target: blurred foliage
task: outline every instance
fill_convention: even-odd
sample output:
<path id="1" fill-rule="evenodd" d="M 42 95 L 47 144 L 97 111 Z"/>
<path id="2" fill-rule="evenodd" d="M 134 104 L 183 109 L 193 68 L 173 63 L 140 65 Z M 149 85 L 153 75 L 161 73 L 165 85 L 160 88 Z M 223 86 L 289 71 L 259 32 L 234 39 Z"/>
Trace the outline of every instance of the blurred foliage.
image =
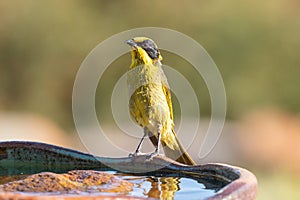
<path id="1" fill-rule="evenodd" d="M 205 47 L 216 63 L 223 77 L 227 93 L 228 103 L 228 116 L 234 118 L 246 111 L 255 107 L 273 105 L 296 112 L 300 112 L 300 95 L 298 87 L 300 83 L 300 61 L 299 57 L 300 41 L 299 1 L 292 0 L 254 1 L 247 0 L 241 1 L 236 0 L 220 1 L 192 1 L 182 4 L 177 1 L 140 1 L 136 0 L 124 1 L 98 1 L 69 0 L 63 1 L 56 0 L 50 1 L 17 0 L 11 1 L 0 0 L 0 110 L 17 110 L 37 112 L 48 116 L 67 128 L 72 128 L 72 119 L 71 102 L 73 82 L 77 71 L 81 63 L 88 53 L 99 43 L 112 35 L 131 28 L 151 26 L 170 28 L 184 33 L 192 37 Z M 110 97 L 110 89 L 126 69 L 123 67 L 129 65 L 130 60 L 128 54 L 119 65 L 108 71 L 109 77 L 106 81 L 107 88 L 97 98 L 98 107 L 104 106 L 109 111 L 106 104 Z M 201 111 L 205 114 L 209 114 L 209 94 L 202 96 Z M 182 66 L 183 73 L 187 76 L 193 74 L 191 70 Z M 164 57 L 166 61 L 174 59 L 166 54 Z M 204 86 L 202 89 L 207 92 Z"/>
<path id="2" fill-rule="evenodd" d="M 257 170 L 255 173 L 257 177 L 259 185 L 257 200 L 264 200 L 268 199 L 277 200 L 286 199 L 293 200 L 298 199 L 300 198 L 300 194 L 298 191 L 299 186 L 300 188 L 300 183 L 298 174 L 294 174 L 282 171 L 278 171 L 274 172 Z"/>

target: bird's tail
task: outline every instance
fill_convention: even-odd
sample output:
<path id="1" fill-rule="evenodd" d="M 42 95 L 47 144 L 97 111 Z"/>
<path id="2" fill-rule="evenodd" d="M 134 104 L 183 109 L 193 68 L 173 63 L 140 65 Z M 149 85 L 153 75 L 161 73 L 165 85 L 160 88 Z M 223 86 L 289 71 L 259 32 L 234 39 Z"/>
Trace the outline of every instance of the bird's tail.
<path id="1" fill-rule="evenodd" d="M 189 165 L 196 165 L 196 164 L 187 152 L 178 139 L 174 130 L 172 130 L 173 133 L 175 137 L 175 142 L 174 140 L 175 145 L 173 145 L 174 149 L 172 149 L 162 142 L 163 149 L 166 156 L 172 159 L 177 161 L 178 162 Z"/>

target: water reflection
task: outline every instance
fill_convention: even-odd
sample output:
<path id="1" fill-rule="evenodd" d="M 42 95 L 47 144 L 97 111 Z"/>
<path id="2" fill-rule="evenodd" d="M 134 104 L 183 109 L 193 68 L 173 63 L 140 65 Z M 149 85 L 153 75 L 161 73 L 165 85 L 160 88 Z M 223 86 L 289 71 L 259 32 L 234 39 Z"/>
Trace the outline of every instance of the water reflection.
<path id="1" fill-rule="evenodd" d="M 120 174 L 121 178 L 129 181 L 134 183 L 135 185 L 132 192 L 128 195 L 133 196 L 155 198 L 167 200 L 176 199 L 174 200 L 187 199 L 191 200 L 194 199 L 205 199 L 212 196 L 216 193 L 216 190 L 207 187 L 203 184 L 191 178 L 168 177 L 146 176 L 136 176 Z"/>
<path id="2" fill-rule="evenodd" d="M 164 199 L 174 199 L 175 195 L 175 191 L 176 192 L 181 189 L 180 188 L 179 184 L 180 182 L 180 178 L 168 177 L 154 178 L 150 177 L 146 179 L 151 183 L 151 188 L 146 194 L 147 197 L 150 197 Z"/>
<path id="3" fill-rule="evenodd" d="M 120 179 L 128 181 L 134 184 L 133 190 L 125 195 L 130 196 L 148 198 L 154 198 L 166 200 L 170 200 L 175 199 L 175 200 L 188 199 L 190 200 L 195 199 L 205 199 L 214 195 L 217 191 L 212 181 L 208 181 L 202 178 L 203 182 L 192 179 L 194 178 L 163 176 L 164 177 L 156 176 L 139 176 L 121 173 L 113 171 L 108 171 L 106 172 L 119 177 Z M 23 179 L 29 175 L 15 175 L 13 176 L 0 176 L 0 184 L 4 184 L 10 182 Z M 117 191 L 115 194 L 116 196 L 121 195 Z M 88 195 L 88 193 L 82 193 L 82 195 Z M 101 196 L 101 193 L 98 194 Z"/>

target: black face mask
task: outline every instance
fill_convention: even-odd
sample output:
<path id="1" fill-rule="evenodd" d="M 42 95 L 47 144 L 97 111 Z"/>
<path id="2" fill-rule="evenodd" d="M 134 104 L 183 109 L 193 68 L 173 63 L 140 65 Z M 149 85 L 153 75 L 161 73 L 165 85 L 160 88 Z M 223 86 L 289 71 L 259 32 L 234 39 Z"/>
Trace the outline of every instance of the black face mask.
<path id="1" fill-rule="evenodd" d="M 159 57 L 159 53 L 158 49 L 157 49 L 155 44 L 150 40 L 145 40 L 145 41 L 137 43 L 137 45 L 144 49 L 147 53 L 152 59 L 155 59 Z"/>

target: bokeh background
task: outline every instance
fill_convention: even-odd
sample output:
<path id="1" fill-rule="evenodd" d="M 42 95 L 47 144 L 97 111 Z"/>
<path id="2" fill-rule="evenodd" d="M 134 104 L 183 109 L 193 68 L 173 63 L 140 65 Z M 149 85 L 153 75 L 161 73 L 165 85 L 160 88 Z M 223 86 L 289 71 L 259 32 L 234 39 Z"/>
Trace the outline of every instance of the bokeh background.
<path id="1" fill-rule="evenodd" d="M 174 29 L 190 36 L 202 45 L 209 53 L 219 68 L 226 88 L 228 105 L 226 124 L 221 137 L 213 152 L 205 159 L 197 162 L 224 162 L 244 167 L 255 173 L 259 182 L 259 192 L 258 199 L 300 199 L 299 189 L 300 185 L 300 93 L 299 89 L 300 81 L 300 36 L 300 1 L 294 0 L 253 1 L 248 0 L 206 1 L 191 1 L 183 3 L 179 1 L 98 1 L 69 0 L 63 1 L 56 0 L 50 1 L 17 0 L 11 1 L 0 0 L 0 140 L 31 140 L 57 144 L 86 151 L 77 136 L 72 116 L 72 91 L 76 73 L 84 59 L 95 46 L 112 35 L 132 28 L 152 26 Z M 111 96 L 111 89 L 120 76 L 125 72 L 130 63 L 129 54 L 116 61 L 107 72 L 97 96 L 97 108 L 102 111 L 101 116 L 108 125 L 111 120 L 110 109 L 107 105 Z M 163 55 L 165 63 L 174 66 L 183 66 L 179 69 L 187 77 L 194 75 L 189 67 L 184 67 L 185 62 L 167 52 Z M 201 116 L 210 117 L 210 102 L 204 83 L 199 89 L 204 92 L 200 98 Z M 197 85 L 197 81 L 201 81 L 200 77 L 191 79 L 191 83 Z M 197 152 L 190 152 L 196 158 Z"/>

